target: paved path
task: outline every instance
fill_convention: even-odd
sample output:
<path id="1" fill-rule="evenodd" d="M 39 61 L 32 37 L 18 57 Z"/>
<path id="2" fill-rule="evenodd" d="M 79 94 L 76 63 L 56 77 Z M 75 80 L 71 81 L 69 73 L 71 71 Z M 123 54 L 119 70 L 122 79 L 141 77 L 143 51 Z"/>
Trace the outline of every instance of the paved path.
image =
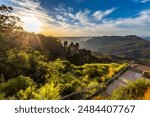
<path id="1" fill-rule="evenodd" d="M 121 86 L 126 86 L 128 83 L 133 81 L 141 77 L 143 75 L 138 73 L 137 73 L 130 70 L 127 70 L 124 74 L 120 76 L 121 77 L 116 80 L 111 84 L 107 87 L 106 92 L 108 95 L 112 95 L 110 94 L 117 88 Z"/>
<path id="2" fill-rule="evenodd" d="M 108 95 L 111 95 L 113 91 L 117 88 L 121 86 L 125 86 L 129 83 L 133 81 L 137 80 L 137 79 L 142 77 L 142 73 L 138 73 L 134 70 L 133 69 L 132 71 L 132 67 L 142 72 L 146 70 L 147 72 L 147 70 L 150 71 L 150 67 L 145 66 L 136 64 L 132 64 L 131 67 L 131 69 L 128 70 L 117 79 L 111 84 L 107 87 L 106 92 Z"/>
<path id="3" fill-rule="evenodd" d="M 133 68 L 135 68 L 141 71 L 150 71 L 150 67 L 142 65 L 136 64 L 132 64 L 131 68 L 132 66 L 136 66 Z"/>

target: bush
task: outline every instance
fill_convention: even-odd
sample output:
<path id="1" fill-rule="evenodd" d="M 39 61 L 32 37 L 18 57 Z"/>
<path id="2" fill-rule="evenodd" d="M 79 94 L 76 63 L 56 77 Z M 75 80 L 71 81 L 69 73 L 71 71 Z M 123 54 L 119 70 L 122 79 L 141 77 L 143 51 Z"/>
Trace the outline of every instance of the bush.
<path id="1" fill-rule="evenodd" d="M 47 67 L 48 69 L 47 64 L 49 64 L 45 61 L 47 60 L 44 55 L 43 56 L 40 52 L 30 49 L 19 50 L 17 49 L 12 49 L 8 51 L 7 50 L 7 54 L 6 63 L 11 66 L 12 69 L 9 70 L 12 72 L 10 78 L 19 76 L 20 75 L 28 76 L 34 80 L 35 82 L 40 83 L 44 83 L 46 81 L 45 76 L 45 75 L 47 72 Z M 9 74 L 8 72 L 7 74 Z"/>
<path id="2" fill-rule="evenodd" d="M 19 77 L 11 79 L 6 82 L 0 84 L 0 93 L 4 93 L 6 96 L 6 97 L 15 95 L 16 93 L 22 89 L 23 90 L 24 90 L 29 86 L 35 85 L 34 84 L 34 83 L 32 79 L 28 77 L 23 76 L 19 76 Z"/>
<path id="3" fill-rule="evenodd" d="M 75 75 L 80 76 L 82 76 L 82 74 L 81 70 L 76 70 L 75 73 Z"/>
<path id="4" fill-rule="evenodd" d="M 54 83 L 50 83 L 52 84 L 46 84 L 46 85 L 41 87 L 36 93 L 33 93 L 34 97 L 34 99 L 41 100 L 56 100 L 60 98 L 60 96 L 59 92 L 60 88 L 59 87 L 54 85 Z"/>
<path id="5" fill-rule="evenodd" d="M 150 80 L 144 79 L 143 78 L 136 80 L 137 81 L 130 83 L 132 84 L 129 84 L 125 87 L 121 87 L 115 90 L 114 91 L 112 94 L 111 99 L 116 100 L 131 100 L 138 99 L 142 99 L 143 95 L 144 97 L 144 93 L 150 86 Z"/>
<path id="6" fill-rule="evenodd" d="M 5 98 L 4 94 L 0 94 L 0 100 L 4 100 Z"/>
<path id="7" fill-rule="evenodd" d="M 35 86 L 31 86 L 27 87 L 25 90 L 21 90 L 17 93 L 17 97 L 21 100 L 25 100 L 34 99 L 34 96 Z"/>

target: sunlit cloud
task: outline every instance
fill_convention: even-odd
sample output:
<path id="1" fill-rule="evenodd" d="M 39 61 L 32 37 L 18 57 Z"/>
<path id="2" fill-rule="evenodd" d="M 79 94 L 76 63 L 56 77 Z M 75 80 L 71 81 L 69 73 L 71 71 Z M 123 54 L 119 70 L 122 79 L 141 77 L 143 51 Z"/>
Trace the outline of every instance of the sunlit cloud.
<path id="1" fill-rule="evenodd" d="M 14 14 L 21 18 L 22 20 L 26 19 L 30 20 L 31 17 L 31 20 L 32 21 L 33 21 L 32 19 L 38 19 L 38 23 L 39 22 L 42 29 L 44 28 L 42 27 L 54 25 L 58 22 L 54 21 L 56 20 L 50 17 L 52 16 L 49 16 L 45 9 L 41 7 L 40 2 L 37 0 L 9 0 L 9 3 L 8 0 L 4 0 L 3 3 L 8 3 L 6 4 L 11 5 L 14 9 Z M 31 24 L 33 23 L 31 21 Z"/>
<path id="2" fill-rule="evenodd" d="M 37 19 L 34 21 L 39 22 L 34 24 L 34 25 L 39 24 L 39 26 L 35 26 L 36 32 L 38 32 L 40 26 L 40 33 L 47 34 L 45 35 L 60 36 L 89 36 L 110 35 L 125 35 L 130 34 L 146 36 L 150 36 L 149 29 L 150 31 L 150 9 L 148 9 L 141 11 L 137 14 L 135 14 L 135 17 L 117 18 L 116 19 L 109 17 L 109 15 L 115 13 L 115 11 L 119 10 L 118 8 L 114 8 L 114 7 L 104 10 L 100 10 L 92 11 L 89 9 L 82 9 L 75 12 L 73 8 L 69 7 L 65 7 L 61 4 L 57 7 L 52 9 L 54 11 L 50 11 L 42 7 L 40 1 L 36 0 L 21 0 L 23 1 L 17 0 L 4 0 L 3 3 L 9 3 L 14 9 L 15 14 L 18 16 L 22 19 L 26 18 L 31 21 L 31 24 L 34 20 L 31 19 Z M 30 26 L 26 26 L 26 28 L 30 28 Z M 142 2 L 143 1 L 144 3 L 144 0 L 140 1 Z"/>

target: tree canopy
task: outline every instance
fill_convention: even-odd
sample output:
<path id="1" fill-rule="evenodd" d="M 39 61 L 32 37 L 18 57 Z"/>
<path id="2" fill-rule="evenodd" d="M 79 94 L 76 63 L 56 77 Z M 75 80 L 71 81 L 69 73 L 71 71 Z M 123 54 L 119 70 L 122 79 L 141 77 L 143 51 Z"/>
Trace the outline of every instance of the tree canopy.
<path id="1" fill-rule="evenodd" d="M 8 7 L 4 5 L 1 5 L 0 8 L 0 32 L 7 33 L 14 33 L 14 32 L 22 30 L 22 28 L 23 27 L 19 26 L 20 21 L 21 21 L 19 17 L 11 15 L 11 13 L 13 10 L 13 8 L 12 7 Z"/>

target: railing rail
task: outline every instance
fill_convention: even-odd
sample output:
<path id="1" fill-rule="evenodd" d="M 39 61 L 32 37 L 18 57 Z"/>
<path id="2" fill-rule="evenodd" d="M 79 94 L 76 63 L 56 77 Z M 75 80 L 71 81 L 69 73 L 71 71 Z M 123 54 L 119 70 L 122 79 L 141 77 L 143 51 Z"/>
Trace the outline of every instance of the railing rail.
<path id="1" fill-rule="evenodd" d="M 134 61 L 132 61 L 128 64 L 129 65 L 125 67 L 125 68 L 115 75 L 110 79 L 107 81 L 106 81 L 105 85 L 107 86 L 112 82 L 117 79 L 121 74 L 122 76 L 122 72 L 123 74 L 131 65 L 132 63 L 133 65 Z"/>

